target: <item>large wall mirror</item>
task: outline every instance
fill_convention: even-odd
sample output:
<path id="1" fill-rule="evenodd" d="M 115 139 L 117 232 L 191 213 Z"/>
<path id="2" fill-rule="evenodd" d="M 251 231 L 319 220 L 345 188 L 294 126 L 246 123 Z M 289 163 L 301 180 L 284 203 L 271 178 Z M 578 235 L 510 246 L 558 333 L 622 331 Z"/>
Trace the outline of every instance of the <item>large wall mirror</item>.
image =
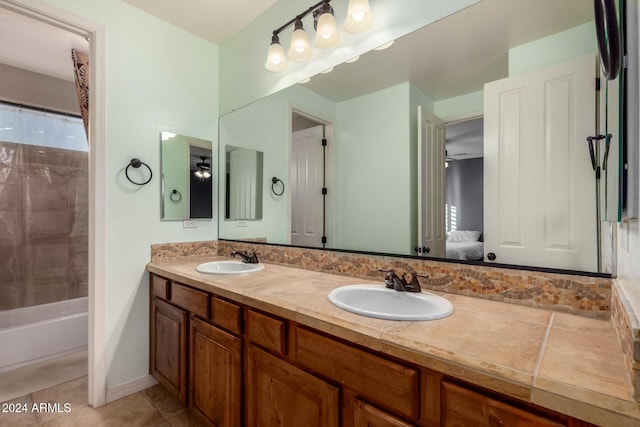
<path id="1" fill-rule="evenodd" d="M 161 153 L 161 214 L 163 220 L 212 219 L 213 207 L 213 183 L 216 172 L 213 168 L 212 145 L 211 141 L 163 131 L 160 135 Z"/>
<path id="2" fill-rule="evenodd" d="M 598 62 L 592 3 L 581 0 L 484 0 L 395 41 L 389 48 L 364 54 L 356 62 L 340 64 L 332 72 L 315 76 L 307 83 L 295 85 L 220 117 L 220 169 L 227 144 L 264 152 L 264 177 L 285 176 L 286 192 L 277 198 L 270 193 L 268 180 L 264 180 L 263 218 L 240 227 L 229 221 L 220 221 L 219 236 L 225 239 L 265 239 L 268 243 L 297 244 L 293 236 L 307 235 L 304 246 L 375 252 L 592 272 L 601 272 L 601 221 L 619 219 L 618 183 L 619 145 L 618 118 L 618 81 L 604 81 L 596 92 Z M 603 173 L 596 179 L 586 138 L 611 133 L 608 148 L 605 140 L 593 140 L 594 159 Z M 220 198 L 220 218 L 224 218 L 225 200 Z M 322 139 L 328 141 L 324 150 L 311 149 L 322 145 Z"/>

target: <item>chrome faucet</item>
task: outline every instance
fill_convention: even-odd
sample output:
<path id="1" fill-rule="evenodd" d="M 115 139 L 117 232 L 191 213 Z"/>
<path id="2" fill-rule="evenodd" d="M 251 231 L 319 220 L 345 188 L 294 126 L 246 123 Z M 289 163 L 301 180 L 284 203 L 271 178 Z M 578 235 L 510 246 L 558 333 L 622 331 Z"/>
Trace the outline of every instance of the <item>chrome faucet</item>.
<path id="1" fill-rule="evenodd" d="M 259 255 L 255 252 L 254 252 L 249 253 L 248 251 L 234 251 L 229 255 L 233 258 L 237 255 L 238 255 L 242 258 L 242 262 L 245 263 L 254 264 L 258 264 L 259 262 L 257 255 Z"/>
<path id="2" fill-rule="evenodd" d="M 419 282 L 418 277 L 428 278 L 428 276 L 419 274 L 416 272 L 411 273 L 411 279 L 408 283 L 403 273 L 400 277 L 392 270 L 387 270 L 381 269 L 378 271 L 386 273 L 384 280 L 386 287 L 397 291 L 414 292 L 421 292 L 421 287 Z"/>

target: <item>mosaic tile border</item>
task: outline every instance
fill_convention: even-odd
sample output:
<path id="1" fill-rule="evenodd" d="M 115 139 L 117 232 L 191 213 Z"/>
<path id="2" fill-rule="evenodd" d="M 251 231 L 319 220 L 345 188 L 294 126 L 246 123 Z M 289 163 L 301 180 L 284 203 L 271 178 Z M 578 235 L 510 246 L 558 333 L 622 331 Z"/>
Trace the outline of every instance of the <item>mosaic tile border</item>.
<path id="1" fill-rule="evenodd" d="M 338 252 L 273 245 L 257 245 L 251 242 L 221 241 L 193 242 L 155 244 L 151 246 L 151 260 L 155 261 L 177 257 L 226 255 L 235 250 L 258 251 L 261 260 L 269 263 L 333 274 L 353 276 L 368 280 L 382 281 L 381 269 L 394 269 L 398 274 L 416 272 L 430 276 L 420 282 L 426 289 L 487 299 L 569 313 L 597 319 L 609 319 L 612 311 L 612 279 L 604 278 L 470 265 L 376 255 Z"/>
<path id="2" fill-rule="evenodd" d="M 333 274 L 354 276 L 367 280 L 382 281 L 382 274 L 377 270 L 393 268 L 398 274 L 416 271 L 430 277 L 420 281 L 424 288 L 444 292 L 495 300 L 510 303 L 554 310 L 599 319 L 609 319 L 611 314 L 612 279 L 604 278 L 470 265 L 397 257 L 363 254 L 346 253 L 272 245 L 258 245 L 244 242 L 218 241 L 219 254 L 223 255 L 235 250 L 249 250 L 258 252 L 261 260 L 270 263 Z"/>
<path id="3" fill-rule="evenodd" d="M 633 397 L 640 402 L 640 319 L 637 318 L 618 280 L 616 280 L 613 287 L 612 308 L 611 317 L 624 353 L 625 361 L 630 370 Z"/>
<path id="4" fill-rule="evenodd" d="M 179 257 L 198 256 L 213 256 L 218 254 L 218 241 L 202 241 L 198 242 L 184 242 L 160 244 L 151 244 L 151 262 Z"/>

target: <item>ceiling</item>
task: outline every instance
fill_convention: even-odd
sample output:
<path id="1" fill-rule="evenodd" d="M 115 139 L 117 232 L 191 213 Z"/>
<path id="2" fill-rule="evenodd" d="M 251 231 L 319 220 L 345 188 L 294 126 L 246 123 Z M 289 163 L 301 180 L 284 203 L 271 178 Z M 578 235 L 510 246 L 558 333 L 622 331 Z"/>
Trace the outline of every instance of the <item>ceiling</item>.
<path id="1" fill-rule="evenodd" d="M 0 7 L 0 57 L 0 63 L 69 81 L 74 81 L 73 66 L 70 50 L 75 49 L 84 53 L 88 53 L 88 42 L 83 37 Z"/>
<path id="2" fill-rule="evenodd" d="M 172 0 L 123 0 L 126 2 L 148 13 L 177 26 L 215 44 L 220 44 L 238 32 L 274 4 L 278 0 L 182 0 L 178 1 Z"/>

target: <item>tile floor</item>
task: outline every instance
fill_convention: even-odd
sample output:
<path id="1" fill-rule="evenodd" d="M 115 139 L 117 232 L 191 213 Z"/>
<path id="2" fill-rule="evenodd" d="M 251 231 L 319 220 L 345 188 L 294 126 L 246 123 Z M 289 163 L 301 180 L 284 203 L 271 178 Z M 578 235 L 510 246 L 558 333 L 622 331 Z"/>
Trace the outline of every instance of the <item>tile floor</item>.
<path id="1" fill-rule="evenodd" d="M 55 360 L 0 373 L 0 427 L 19 427 L 52 426 L 74 427 L 167 426 L 201 426 L 202 424 L 159 384 L 97 408 L 90 407 L 87 402 L 88 386 L 86 372 L 86 351 Z"/>

